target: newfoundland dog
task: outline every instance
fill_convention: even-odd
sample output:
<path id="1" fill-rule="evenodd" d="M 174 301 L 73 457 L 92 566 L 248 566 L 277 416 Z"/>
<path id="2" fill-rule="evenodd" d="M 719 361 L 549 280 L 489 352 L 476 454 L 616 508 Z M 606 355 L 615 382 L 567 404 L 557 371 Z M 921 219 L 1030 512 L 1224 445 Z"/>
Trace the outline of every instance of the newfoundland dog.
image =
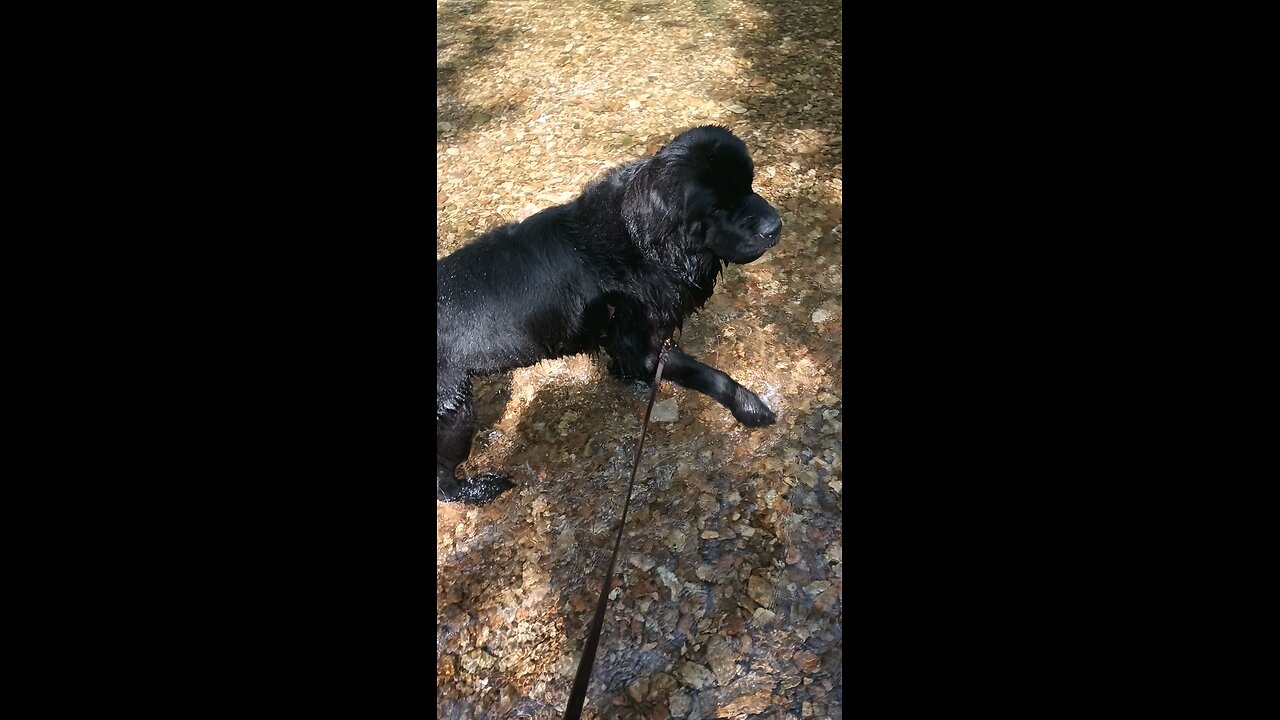
<path id="1" fill-rule="evenodd" d="M 654 155 L 611 170 L 571 202 L 541 211 L 524 220 L 489 231 L 437 263 L 437 499 L 486 503 L 513 484 L 495 472 L 467 478 L 455 478 L 456 468 L 468 457 L 476 425 L 469 378 L 534 365 L 540 360 L 603 350 L 610 356 L 609 371 L 618 378 L 652 382 L 661 345 L 684 320 L 708 300 L 725 263 L 750 264 L 778 242 L 783 224 L 776 210 L 752 190 L 754 168 L 744 143 L 725 128 L 707 125 L 682 132 Z M 758 396 L 725 374 L 674 348 L 668 354 L 663 377 L 717 400 L 746 426 L 757 427 L 775 423 L 775 415 Z"/>

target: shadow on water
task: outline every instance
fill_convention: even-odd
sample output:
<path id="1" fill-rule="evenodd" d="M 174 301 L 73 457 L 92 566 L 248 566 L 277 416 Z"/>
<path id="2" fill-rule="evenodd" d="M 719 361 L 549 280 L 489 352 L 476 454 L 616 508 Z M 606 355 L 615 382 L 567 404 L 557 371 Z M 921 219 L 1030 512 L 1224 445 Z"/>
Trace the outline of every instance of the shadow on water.
<path id="1" fill-rule="evenodd" d="M 840 500 L 826 482 L 841 479 L 839 463 L 822 449 L 830 444 L 828 409 L 802 406 L 794 396 L 771 397 L 767 386 L 785 387 L 787 370 L 774 370 L 761 358 L 806 358 L 830 374 L 839 393 L 839 354 L 828 335 L 811 323 L 767 322 L 749 306 L 770 287 L 760 273 L 733 272 L 702 314 L 689 321 L 682 345 L 692 354 L 723 369 L 766 398 L 782 418 L 778 426 L 757 430 L 742 429 L 726 410 L 705 396 L 664 383 L 658 400 L 678 408 L 675 420 L 651 422 L 620 556 L 589 698 L 602 717 L 655 717 L 657 704 L 686 703 L 689 716 L 706 716 L 734 698 L 766 691 L 787 697 L 787 684 L 802 678 L 777 660 L 807 653 L 829 678 L 840 678 L 840 580 L 827 574 L 829 538 L 839 532 Z M 475 382 L 479 426 L 470 470 L 508 471 L 517 487 L 477 513 L 476 530 L 454 552 L 438 643 L 443 644 L 494 605 L 511 617 L 554 597 L 555 635 L 542 638 L 540 656 L 522 655 L 520 648 L 487 649 L 507 661 L 559 666 L 561 675 L 540 672 L 566 696 L 616 532 L 648 390 L 611 379 L 600 369 L 596 378 L 541 382 L 529 398 L 513 398 L 510 374 Z M 495 688 L 505 682 L 514 696 L 505 717 L 558 717 L 558 711 L 531 705 L 537 688 L 516 683 L 508 669 L 490 668 Z M 798 645 L 789 628 L 822 617 L 827 628 Z M 814 471 L 812 484 L 784 482 L 789 453 L 797 466 Z M 836 250 L 821 237 L 798 257 Z M 484 598 L 494 584 L 510 588 L 508 597 Z"/>
<path id="2" fill-rule="evenodd" d="M 724 370 L 766 398 L 783 419 L 778 426 L 753 431 L 740 427 L 725 409 L 705 396 L 664 383 L 658 399 L 678 408 L 675 420 L 651 422 L 615 576 L 616 597 L 611 601 L 588 700 L 607 717 L 654 717 L 657 704 L 688 703 L 689 713 L 709 713 L 733 699 L 765 690 L 787 696 L 787 683 L 802 679 L 777 660 L 807 653 L 828 678 L 840 678 L 840 580 L 827 574 L 829 538 L 839 532 L 840 500 L 826 482 L 841 479 L 838 461 L 822 449 L 830 444 L 830 409 L 802 406 L 794 396 L 770 397 L 768 386 L 786 387 L 788 370 L 771 369 L 780 357 L 792 362 L 801 357 L 831 375 L 839 393 L 838 329 L 769 318 L 756 297 L 774 289 L 759 267 L 748 273 L 732 268 L 707 306 L 687 324 L 682 346 L 693 355 Z M 517 487 L 480 511 L 476 530 L 448 565 L 450 606 L 441 618 L 438 642 L 448 646 L 451 634 L 496 604 L 505 615 L 553 597 L 556 635 L 542 638 L 547 657 L 528 662 L 559 667 L 561 676 L 540 672 L 566 696 L 616 532 L 648 390 L 607 377 L 600 359 L 582 360 L 567 374 L 543 377 L 528 397 L 513 398 L 511 374 L 474 382 L 479 427 L 469 471 L 496 470 L 512 474 Z M 831 238 L 816 238 L 790 259 L 773 260 L 763 265 L 817 263 L 813 253 L 839 252 Z M 542 695 L 499 670 L 492 685 L 508 684 L 514 710 Z M 789 628 L 812 618 L 828 627 L 798 645 Z M 811 483 L 784 483 L 789 453 L 797 466 L 814 471 Z M 508 598 L 482 597 L 495 579 L 512 590 Z M 488 648 L 510 663 L 520 662 L 520 650 Z M 793 282 L 765 308 L 788 303 L 796 288 Z M 544 708 L 529 717 L 558 717 Z"/>
<path id="3" fill-rule="evenodd" d="M 613 583 L 616 592 L 609 608 L 588 700 L 607 717 L 654 717 L 656 706 L 681 693 L 682 678 L 709 670 L 716 685 L 687 695 L 691 712 L 708 713 L 731 699 L 769 686 L 746 660 L 797 651 L 780 627 L 783 618 L 801 622 L 812 614 L 818 596 L 795 589 L 812 583 L 813 564 L 823 560 L 810 550 L 807 532 L 830 533 L 840 517 L 834 494 L 821 487 L 790 487 L 760 498 L 750 488 L 762 480 L 744 447 L 770 448 L 769 430 L 744 432 L 719 405 L 705 397 L 664 383 L 659 399 L 678 403 L 680 416 L 672 422 L 651 422 Z M 542 385 L 522 410 L 511 407 L 508 379 L 491 379 L 476 389 L 482 432 L 505 413 L 518 415 L 511 445 L 476 463 L 486 469 L 516 469 L 518 487 L 493 505 L 533 506 L 534 517 L 525 537 L 504 537 L 479 546 L 504 566 L 507 561 L 498 545 L 538 548 L 513 562 L 544 581 L 550 593 L 560 598 L 557 611 L 562 632 L 558 662 L 575 668 L 616 532 L 648 392 L 646 388 L 605 377 L 586 382 Z M 820 656 L 838 646 L 839 632 L 827 639 L 814 638 L 807 650 Z M 816 518 L 804 527 L 784 527 L 776 518 L 792 511 Z M 789 566 L 792 575 L 765 583 L 764 577 Z M 839 651 L 824 660 L 838 670 Z M 709 344 L 690 336 L 689 350 Z M 828 596 L 824 613 L 839 612 Z"/>

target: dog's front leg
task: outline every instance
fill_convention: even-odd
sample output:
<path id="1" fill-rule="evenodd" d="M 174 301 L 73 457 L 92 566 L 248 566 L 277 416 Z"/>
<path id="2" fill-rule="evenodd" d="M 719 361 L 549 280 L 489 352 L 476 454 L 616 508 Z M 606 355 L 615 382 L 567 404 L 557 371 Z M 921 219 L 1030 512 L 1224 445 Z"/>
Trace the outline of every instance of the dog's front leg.
<path id="1" fill-rule="evenodd" d="M 731 411 L 735 418 L 748 427 L 758 427 L 774 424 L 776 416 L 755 393 L 748 390 L 722 371 L 704 364 L 677 349 L 669 350 L 663 376 L 685 387 L 705 394 L 719 402 Z"/>

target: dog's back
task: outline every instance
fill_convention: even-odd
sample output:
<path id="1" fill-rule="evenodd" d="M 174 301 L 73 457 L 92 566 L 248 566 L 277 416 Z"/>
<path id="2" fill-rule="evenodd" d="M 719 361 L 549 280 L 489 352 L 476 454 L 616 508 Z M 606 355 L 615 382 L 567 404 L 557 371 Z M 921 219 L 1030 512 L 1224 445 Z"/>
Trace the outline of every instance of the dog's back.
<path id="1" fill-rule="evenodd" d="M 558 206 L 540 212 L 523 221 L 491 230 L 437 263 L 437 333 L 438 393 L 456 385 L 465 375 L 486 375 L 531 365 L 540 360 L 594 350 L 608 320 L 602 287 L 588 257 L 576 249 L 568 234 L 573 232 L 573 206 Z"/>

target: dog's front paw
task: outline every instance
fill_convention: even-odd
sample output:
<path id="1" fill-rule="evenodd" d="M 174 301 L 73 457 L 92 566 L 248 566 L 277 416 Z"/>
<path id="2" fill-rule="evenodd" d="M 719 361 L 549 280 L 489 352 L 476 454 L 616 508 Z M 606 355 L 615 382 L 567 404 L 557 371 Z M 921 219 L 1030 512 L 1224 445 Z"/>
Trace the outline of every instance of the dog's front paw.
<path id="1" fill-rule="evenodd" d="M 776 416 L 755 393 L 739 387 L 735 398 L 736 402 L 732 412 L 735 418 L 744 425 L 751 427 L 762 427 L 776 423 Z"/>

